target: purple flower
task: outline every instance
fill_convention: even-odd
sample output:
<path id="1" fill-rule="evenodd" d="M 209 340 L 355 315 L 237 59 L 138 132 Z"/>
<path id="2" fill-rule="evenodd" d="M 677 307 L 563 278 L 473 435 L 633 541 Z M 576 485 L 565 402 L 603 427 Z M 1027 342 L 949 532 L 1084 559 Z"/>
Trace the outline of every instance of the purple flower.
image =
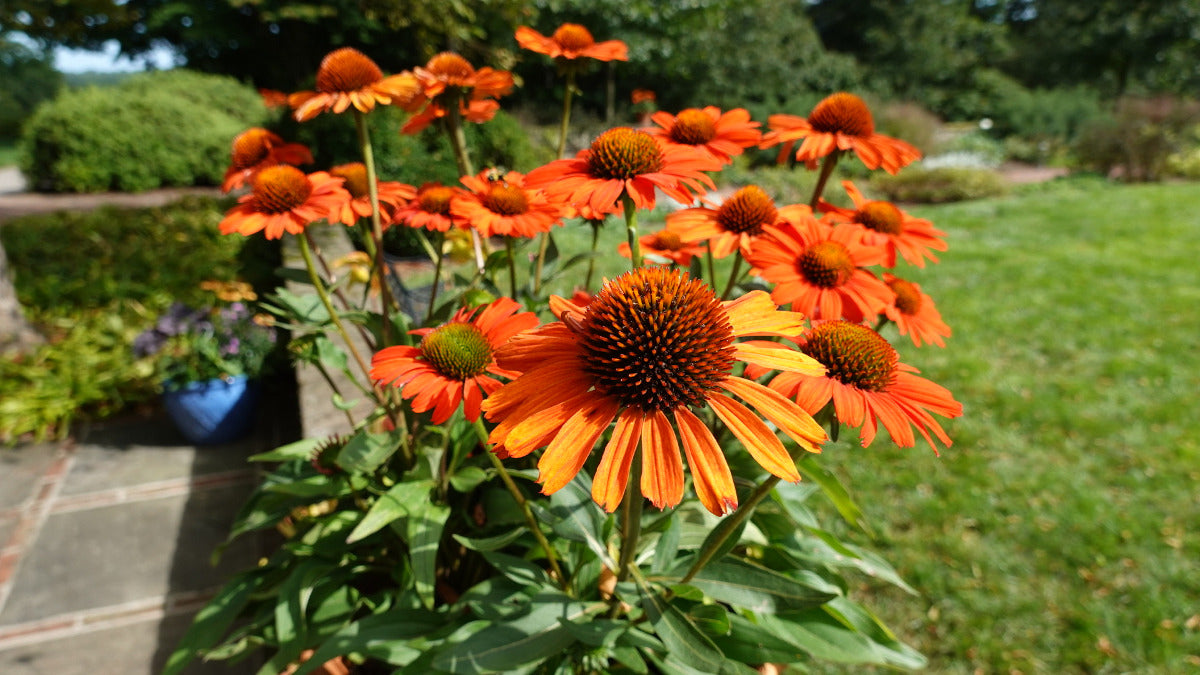
<path id="1" fill-rule="evenodd" d="M 240 347 L 240 341 L 237 337 L 233 337 L 223 347 L 221 351 L 222 355 L 227 356 L 232 356 L 238 354 Z"/>
<path id="2" fill-rule="evenodd" d="M 137 336 L 133 343 L 133 351 L 136 358 L 142 358 L 157 353 L 163 346 L 166 341 L 167 336 L 159 331 L 152 328 L 144 331 Z"/>

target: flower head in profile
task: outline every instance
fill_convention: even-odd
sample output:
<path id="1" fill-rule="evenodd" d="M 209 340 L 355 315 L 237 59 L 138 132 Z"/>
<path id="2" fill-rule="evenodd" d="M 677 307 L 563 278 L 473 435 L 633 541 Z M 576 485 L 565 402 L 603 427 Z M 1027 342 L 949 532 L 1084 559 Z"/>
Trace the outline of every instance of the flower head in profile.
<path id="1" fill-rule="evenodd" d="M 668 215 L 666 221 L 668 230 L 675 233 L 685 242 L 696 242 L 707 241 L 714 258 L 722 258 L 740 250 L 743 256 L 749 255 L 751 243 L 780 222 L 779 213 L 773 200 L 758 186 L 751 185 L 742 188 L 728 198 L 718 208 L 700 207 L 685 209 Z"/>
<path id="2" fill-rule="evenodd" d="M 806 205 L 787 207 L 782 223 L 755 241 L 747 260 L 766 281 L 776 284 L 771 298 L 780 305 L 790 303 L 793 310 L 815 319 L 829 320 L 842 319 L 856 323 L 874 317 L 890 303 L 893 295 L 886 285 L 863 267 L 880 263 L 885 255 L 882 247 L 865 245 L 858 228 L 834 227 L 817 221 Z"/>
<path id="3" fill-rule="evenodd" d="M 493 353 L 515 335 L 537 326 L 538 320 L 535 314 L 520 311 L 520 305 L 511 299 L 502 297 L 482 308 L 461 309 L 448 322 L 437 327 L 410 331 L 423 337 L 418 346 L 391 346 L 378 352 L 372 357 L 371 378 L 382 385 L 399 388 L 403 399 L 412 399 L 412 409 L 418 413 L 432 410 L 432 423 L 443 424 L 463 403 L 465 417 L 472 422 L 478 419 L 484 397 L 496 391 L 502 385 L 495 377 L 514 378 L 520 373 L 497 366 Z"/>
<path id="4" fill-rule="evenodd" d="M 945 347 L 943 338 L 951 336 L 951 329 L 943 320 L 932 299 L 924 293 L 918 284 L 895 276 L 889 273 L 883 273 L 884 281 L 895 296 L 892 303 L 885 307 L 884 312 L 888 319 L 897 324 L 900 335 L 908 335 L 918 348 L 924 343 Z"/>
<path id="5" fill-rule="evenodd" d="M 930 413 L 952 418 L 962 415 L 962 405 L 943 387 L 916 375 L 917 370 L 900 362 L 897 352 L 888 342 L 869 327 L 842 321 L 816 322 L 800 341 L 800 350 L 825 366 L 827 373 L 818 376 L 785 372 L 778 374 L 769 384 L 770 388 L 796 401 L 804 409 L 815 414 L 832 400 L 837 420 L 852 427 L 861 427 L 860 440 L 864 448 L 872 443 L 881 422 L 897 445 L 910 448 L 915 444 L 914 427 L 937 453 L 931 434 L 948 447 L 952 442 Z M 761 374 L 761 369 L 748 370 L 748 375 Z"/>
<path id="6" fill-rule="evenodd" d="M 662 139 L 669 145 L 684 145 L 702 149 L 723 163 L 732 163 L 732 158 L 742 154 L 746 148 L 756 146 L 761 140 L 760 123 L 750 119 L 750 114 L 744 109 L 738 108 L 723 113 L 716 107 L 708 106 L 704 108 L 692 108 L 684 110 L 675 115 L 662 111 L 653 114 L 651 120 L 658 126 L 647 129 L 649 133 Z"/>
<path id="7" fill-rule="evenodd" d="M 571 23 L 564 23 L 550 36 L 546 36 L 527 26 L 518 27 L 515 34 L 518 45 L 522 48 L 560 60 L 592 59 L 600 61 L 628 61 L 628 49 L 625 43 L 619 40 L 596 42 L 590 31 L 582 25 Z"/>
<path id="8" fill-rule="evenodd" d="M 331 176 L 325 172 L 305 173 L 291 165 L 279 164 L 258 171 L 253 178 L 251 192 L 239 198 L 238 204 L 228 211 L 219 225 L 221 234 L 239 233 L 247 236 L 263 230 L 267 239 L 280 239 L 284 233 L 299 234 L 311 223 L 328 218 L 334 209 L 349 198 L 347 191 L 342 187 L 342 179 Z"/>
<path id="9" fill-rule="evenodd" d="M 836 151 L 853 151 L 868 169 L 881 168 L 892 174 L 921 157 L 920 151 L 907 143 L 875 132 L 873 116 L 862 98 L 846 92 L 838 92 L 824 99 L 815 106 L 807 119 L 791 115 L 778 114 L 768 117 L 768 126 L 771 130 L 763 138 L 760 147 L 765 148 L 783 144 L 778 158 L 781 163 L 798 140 L 802 142 L 795 159 L 811 168 L 815 168 L 818 160 Z"/>
<path id="10" fill-rule="evenodd" d="M 703 254 L 705 249 L 703 245 L 692 242 L 686 242 L 675 232 L 665 229 L 638 237 L 641 253 L 646 259 L 646 263 L 675 264 L 687 267 L 694 256 Z M 618 247 L 618 253 L 627 258 L 631 257 L 631 250 L 628 242 L 621 242 Z"/>
<path id="11" fill-rule="evenodd" d="M 324 57 L 316 74 L 316 91 L 303 91 L 289 95 L 289 103 L 293 107 L 295 120 L 308 121 L 323 112 L 343 113 L 352 106 L 362 113 L 371 112 L 376 105 L 395 105 L 411 110 L 421 102 L 421 90 L 415 75 L 405 72 L 386 77 L 374 61 L 356 49 L 347 47 L 335 50 Z"/>
<path id="12" fill-rule="evenodd" d="M 421 89 L 425 106 L 402 127 L 401 132 L 407 134 L 416 134 L 429 126 L 432 122 L 445 116 L 452 106 L 457 106 L 463 118 L 469 122 L 481 123 L 491 120 L 499 108 L 499 103 L 493 99 L 509 94 L 514 86 L 514 79 L 510 72 L 497 70 L 487 67 L 476 69 L 465 58 L 454 52 L 443 52 L 431 58 L 424 67 L 415 68 L 414 72 Z"/>
<path id="13" fill-rule="evenodd" d="M 801 315 L 779 311 L 764 292 L 753 292 L 733 302 L 721 303 L 707 285 L 675 269 L 643 266 L 606 283 L 586 308 L 554 296 L 551 306 L 559 321 L 518 336 L 497 352 L 498 365 L 524 373 L 483 403 L 488 420 L 499 423 L 489 438 L 503 457 L 521 457 L 546 446 L 538 464 L 543 492 L 549 495 L 566 485 L 582 468 L 597 441 L 615 419 L 615 426 L 593 479 L 593 498 L 610 513 L 621 501 L 636 451 L 641 448 L 642 465 L 641 492 L 661 509 L 681 502 L 684 483 L 680 444 L 690 466 L 695 490 L 704 506 L 717 515 L 736 509 L 737 499 L 730 469 L 714 435 L 691 408 L 707 407 L 721 420 L 763 468 L 788 481 L 800 479 L 793 459 L 768 425 L 734 396 L 755 407 L 762 416 L 807 451 L 817 452 L 826 435 L 810 416 L 786 398 L 733 372 L 738 361 L 790 372 L 820 374 L 824 370 L 804 354 L 734 341 L 752 335 L 798 336 L 802 330 Z"/>
<path id="14" fill-rule="evenodd" d="M 637 209 L 654 208 L 656 188 L 681 203 L 690 203 L 695 196 L 716 187 L 704 172 L 720 170 L 722 164 L 692 147 L 669 146 L 645 132 L 625 127 L 617 127 L 604 132 L 586 149 L 582 150 L 573 158 L 557 160 L 530 172 L 524 181 L 527 187 L 542 189 L 550 198 L 580 209 L 586 206 L 596 215 L 617 212 L 623 195 L 629 195 Z"/>
<path id="15" fill-rule="evenodd" d="M 500 176 L 488 169 L 475 176 L 467 176 L 460 179 L 467 189 L 456 198 L 451 205 L 451 213 L 462 222 L 474 228 L 485 237 L 508 236 L 531 238 L 541 233 L 549 231 L 553 226 L 562 224 L 563 209 L 558 205 L 547 201 L 540 191 L 531 190 L 524 188 L 524 176 L 514 170 Z"/>
<path id="16" fill-rule="evenodd" d="M 454 223 L 451 211 L 452 202 L 464 192 L 461 188 L 443 185 L 436 182 L 430 182 L 422 185 L 417 191 L 415 197 L 406 205 L 398 209 L 393 215 L 392 222 L 411 227 L 444 232 L 448 231 Z"/>
<path id="17" fill-rule="evenodd" d="M 349 199 L 337 207 L 330 215 L 330 220 L 340 222 L 346 225 L 355 225 L 359 219 L 371 216 L 372 210 L 366 166 L 361 162 L 354 162 L 330 168 L 329 174 L 344 180 L 343 186 L 349 194 Z M 377 180 L 376 184 L 381 220 L 385 224 L 390 223 L 393 213 L 404 206 L 417 195 L 416 189 L 404 183 Z"/>
<path id="18" fill-rule="evenodd" d="M 905 261 L 918 267 L 924 267 L 926 258 L 935 263 L 939 261 L 932 250 L 945 251 L 948 247 L 944 239 L 945 233 L 935 228 L 930 221 L 914 217 L 900 209 L 890 202 L 867 200 L 851 181 L 843 181 L 844 188 L 853 201 L 854 209 L 840 208 L 821 200 L 817 208 L 825 214 L 823 219 L 835 223 L 853 223 L 861 226 L 866 232 L 865 241 L 870 244 L 882 245 L 888 253 L 883 265 L 890 268 L 895 266 L 898 253 Z"/>
<path id="19" fill-rule="evenodd" d="M 231 163 L 224 176 L 222 184 L 222 191 L 227 193 L 246 184 L 259 169 L 278 164 L 289 164 L 295 166 L 314 163 L 313 156 L 306 146 L 296 143 L 287 143 L 278 135 L 264 128 L 254 127 L 243 132 L 234 139 L 231 150 Z"/>

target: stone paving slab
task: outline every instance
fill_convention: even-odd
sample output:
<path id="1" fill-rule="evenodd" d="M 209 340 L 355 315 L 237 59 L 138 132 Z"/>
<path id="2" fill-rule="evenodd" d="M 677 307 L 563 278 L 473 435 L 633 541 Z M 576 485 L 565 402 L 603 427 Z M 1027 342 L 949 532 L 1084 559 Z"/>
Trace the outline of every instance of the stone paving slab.
<path id="1" fill-rule="evenodd" d="M 47 444 L 35 444 L 3 449 L 0 453 L 0 510 L 12 509 L 20 506 L 32 498 L 39 486 L 39 481 L 57 458 L 57 445 Z M 0 542 L 7 541 L 5 537 Z"/>
<path id="2" fill-rule="evenodd" d="M 183 495 L 49 515 L 35 544 L 17 568 L 11 595 L 0 616 L 0 626 L 35 621 L 83 609 L 97 608 L 187 591 L 196 591 L 216 588 L 230 575 L 253 564 L 257 557 L 248 545 L 230 547 L 216 569 L 209 564 L 208 553 L 226 538 L 231 521 L 251 488 L 249 484 L 219 487 Z"/>

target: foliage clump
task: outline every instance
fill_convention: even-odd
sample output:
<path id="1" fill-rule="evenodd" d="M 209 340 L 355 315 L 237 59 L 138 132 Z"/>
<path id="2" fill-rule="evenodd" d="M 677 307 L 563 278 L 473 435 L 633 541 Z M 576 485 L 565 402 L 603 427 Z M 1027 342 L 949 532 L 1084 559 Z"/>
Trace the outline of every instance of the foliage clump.
<path id="1" fill-rule="evenodd" d="M 879 175 L 872 178 L 871 185 L 892 201 L 914 203 L 944 203 L 999 196 L 1007 193 L 1007 186 L 1001 176 L 992 170 L 961 167 L 946 167 L 927 169 L 913 167 L 898 175 Z"/>

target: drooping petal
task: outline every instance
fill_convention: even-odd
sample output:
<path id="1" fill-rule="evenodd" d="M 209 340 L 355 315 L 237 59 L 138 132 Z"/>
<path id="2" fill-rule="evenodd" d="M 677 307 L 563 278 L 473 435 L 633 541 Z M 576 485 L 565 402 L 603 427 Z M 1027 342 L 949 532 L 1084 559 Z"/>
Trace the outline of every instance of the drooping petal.
<path id="1" fill-rule="evenodd" d="M 626 409 L 618 418 L 609 442 L 605 448 L 593 479 L 592 498 L 609 513 L 614 512 L 621 503 L 627 484 L 632 461 L 641 438 L 643 422 L 643 414 L 633 409 Z"/>
<path id="2" fill-rule="evenodd" d="M 595 397 L 574 413 L 561 428 L 540 459 L 538 465 L 540 473 L 538 480 L 543 485 L 542 494 L 552 494 L 570 482 L 582 467 L 596 442 L 617 413 L 619 405 L 616 401 L 608 398 Z"/>
<path id="3" fill-rule="evenodd" d="M 795 482 L 800 480 L 800 476 L 791 457 L 777 437 L 762 421 L 743 405 L 721 394 L 710 394 L 706 399 L 717 415 L 743 444 L 754 459 L 769 472 L 785 480 Z"/>
<path id="4" fill-rule="evenodd" d="M 737 508 L 738 502 L 730 470 L 723 453 L 711 432 L 697 417 L 685 408 L 679 408 L 674 414 L 684 450 L 693 478 L 693 485 L 702 504 L 712 513 L 719 516 L 726 515 Z"/>
<path id="5" fill-rule="evenodd" d="M 682 461 L 673 429 L 663 413 L 656 411 L 648 416 L 642 428 L 642 451 L 643 471 L 641 479 L 642 494 L 660 509 L 677 505 L 682 499 L 684 485 Z"/>
<path id="6" fill-rule="evenodd" d="M 767 419 L 808 452 L 819 453 L 821 444 L 827 440 L 827 435 L 821 426 L 806 412 L 791 400 L 774 390 L 752 381 L 732 376 L 723 381 L 720 386 L 751 404 Z"/>

